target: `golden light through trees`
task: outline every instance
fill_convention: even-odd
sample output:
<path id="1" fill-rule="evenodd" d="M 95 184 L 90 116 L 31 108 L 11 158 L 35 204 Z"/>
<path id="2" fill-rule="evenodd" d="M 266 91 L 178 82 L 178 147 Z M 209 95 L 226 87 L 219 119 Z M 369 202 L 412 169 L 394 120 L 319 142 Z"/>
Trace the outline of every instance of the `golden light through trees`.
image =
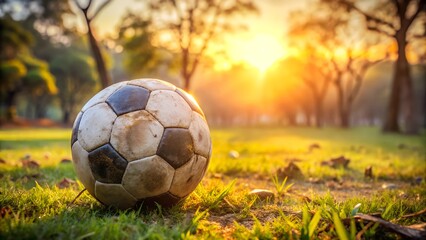
<path id="1" fill-rule="evenodd" d="M 102 52 L 109 57 L 111 64 L 106 67 L 114 82 L 130 79 L 151 77 L 166 80 L 189 90 L 206 108 L 207 115 L 217 119 L 218 124 L 256 123 L 264 121 L 275 124 L 305 124 L 318 126 L 339 125 L 339 115 L 346 116 L 348 125 L 369 122 L 381 124 L 386 110 L 386 102 L 389 97 L 392 67 L 398 56 L 398 48 L 394 40 L 370 32 L 367 19 L 359 11 L 373 12 L 372 8 L 360 3 L 358 11 L 349 11 L 337 3 L 359 2 L 354 0 L 270 0 L 266 1 L 254 0 L 123 0 L 119 1 L 93 0 L 92 8 L 104 6 L 92 23 Z M 421 12 L 418 21 L 414 21 L 407 39 L 406 57 L 415 75 L 413 88 L 420 97 L 416 96 L 417 106 L 423 106 L 422 96 L 426 93 L 420 80 L 424 76 L 422 71 L 413 69 L 423 67 L 426 60 L 423 31 L 425 12 Z M 64 27 L 77 37 L 68 39 L 67 44 L 76 44 L 87 49 L 88 40 L 76 41 L 86 31 L 81 11 L 76 7 L 75 0 L 70 2 L 74 15 L 64 15 Z M 365 101 L 380 91 L 379 99 L 372 108 L 372 101 Z M 77 0 L 84 6 L 87 0 Z M 33 48 L 39 53 L 41 48 Z M 396 9 L 389 8 L 390 13 Z"/>
<path id="2" fill-rule="evenodd" d="M 257 69 L 262 73 L 263 73 L 276 61 L 280 58 L 284 57 L 286 53 L 284 49 L 283 43 L 279 41 L 276 37 L 272 35 L 263 34 L 261 35 L 256 35 L 249 39 L 231 43 L 228 49 L 230 57 L 232 61 L 237 62 L 241 61 L 249 64 Z"/>

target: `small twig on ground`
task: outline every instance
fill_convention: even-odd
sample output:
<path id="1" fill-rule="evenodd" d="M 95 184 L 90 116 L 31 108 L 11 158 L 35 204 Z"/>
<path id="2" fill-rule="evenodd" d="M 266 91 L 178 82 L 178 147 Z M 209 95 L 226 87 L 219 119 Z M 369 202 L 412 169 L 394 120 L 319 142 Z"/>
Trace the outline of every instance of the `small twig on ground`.
<path id="1" fill-rule="evenodd" d="M 425 239 L 426 237 L 426 231 L 422 230 L 415 229 L 409 228 L 406 226 L 404 226 L 397 224 L 392 223 L 383 219 L 371 216 L 366 214 L 362 214 L 358 213 L 355 217 L 355 219 L 361 219 L 373 222 L 376 222 L 387 228 L 392 231 L 406 238 L 411 239 Z"/>
<path id="2" fill-rule="evenodd" d="M 362 236 L 370 227 L 374 225 L 375 222 L 370 222 L 359 232 L 358 232 L 356 236 L 356 240 L 360 240 Z"/>
<path id="3" fill-rule="evenodd" d="M 236 207 L 225 198 L 224 197 L 224 201 L 234 210 L 238 209 L 236 208 L 238 207 Z"/>
<path id="4" fill-rule="evenodd" d="M 425 214 L 426 214 L 426 208 L 422 210 L 415 213 L 409 214 L 402 216 L 396 220 L 398 220 L 408 218 L 419 216 Z"/>
<path id="5" fill-rule="evenodd" d="M 86 188 L 85 188 L 81 191 L 80 191 L 78 195 L 69 203 L 67 207 L 69 207 L 74 204 L 74 203 L 81 195 L 85 190 L 86 192 Z"/>

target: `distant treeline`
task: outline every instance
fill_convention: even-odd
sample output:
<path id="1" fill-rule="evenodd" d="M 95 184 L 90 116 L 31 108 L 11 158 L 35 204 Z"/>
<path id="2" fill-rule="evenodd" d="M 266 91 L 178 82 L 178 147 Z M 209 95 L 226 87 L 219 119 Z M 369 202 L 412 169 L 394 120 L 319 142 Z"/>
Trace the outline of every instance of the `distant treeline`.
<path id="1" fill-rule="evenodd" d="M 382 9 L 372 5 L 369 9 L 347 0 L 312 0 L 311 8 L 296 12 L 288 18 L 289 30 L 286 35 L 292 48 L 298 53 L 278 60 L 264 73 L 244 63 L 231 63 L 228 70 L 214 71 L 214 67 L 219 58 L 207 53 L 207 49 L 214 44 L 222 45 L 225 34 L 236 34 L 245 27 L 237 22 L 235 16 L 260 12 L 253 1 L 231 1 L 225 6 L 212 1 L 201 0 L 195 6 L 183 1 L 166 1 L 150 0 L 141 4 L 147 11 L 127 12 L 116 27 L 116 35 L 97 39 L 92 21 L 111 1 L 95 4 L 90 0 L 84 5 L 77 1 L 48 1 L 44 0 L 18 1 L 5 0 L 1 2 L 0 13 L 0 123 L 18 124 L 27 120 L 48 119 L 69 126 L 85 102 L 98 91 L 112 83 L 134 78 L 151 77 L 163 79 L 190 91 L 200 103 L 211 125 L 218 126 L 284 125 L 331 126 L 349 127 L 363 125 L 381 126 L 386 131 L 395 132 L 418 133 L 421 127 L 425 127 L 426 92 L 425 15 L 423 1 L 388 1 Z M 65 24 L 66 19 L 84 17 L 87 33 L 80 33 L 75 27 Z M 171 11 L 175 17 L 165 18 Z M 380 18 L 389 14 L 389 18 Z"/>

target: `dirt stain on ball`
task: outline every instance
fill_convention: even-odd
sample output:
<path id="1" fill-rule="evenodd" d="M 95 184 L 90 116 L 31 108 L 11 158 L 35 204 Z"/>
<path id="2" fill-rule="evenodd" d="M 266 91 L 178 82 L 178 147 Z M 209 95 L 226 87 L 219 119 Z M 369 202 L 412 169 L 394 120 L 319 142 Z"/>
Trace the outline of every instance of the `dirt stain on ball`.
<path id="1" fill-rule="evenodd" d="M 149 171 L 145 172 L 144 177 L 143 175 L 144 180 L 140 182 L 142 182 L 144 188 L 149 191 L 152 192 L 156 191 L 158 189 L 163 187 L 165 183 L 166 177 L 164 177 L 168 174 L 166 170 L 161 168 L 159 168 L 155 170 L 157 171 Z"/>

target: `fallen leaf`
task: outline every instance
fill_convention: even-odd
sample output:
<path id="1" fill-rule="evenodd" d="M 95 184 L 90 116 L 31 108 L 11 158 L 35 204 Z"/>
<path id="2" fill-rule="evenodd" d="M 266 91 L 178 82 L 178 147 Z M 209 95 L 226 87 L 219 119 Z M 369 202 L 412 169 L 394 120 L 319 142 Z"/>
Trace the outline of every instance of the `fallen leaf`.
<path id="1" fill-rule="evenodd" d="M 73 185 L 77 184 L 76 183 L 74 180 L 67 178 L 62 178 L 64 179 L 55 185 L 60 189 L 68 188 L 72 186 Z"/>
<path id="2" fill-rule="evenodd" d="M 60 163 L 63 164 L 71 163 L 72 161 L 69 159 L 64 158 L 64 159 L 61 160 Z"/>
<path id="3" fill-rule="evenodd" d="M 284 168 L 278 168 L 277 173 L 276 172 L 277 177 L 281 179 L 285 179 L 286 177 L 289 179 L 299 179 L 304 177 L 303 173 L 302 172 L 298 166 L 293 162 L 291 162 Z"/>
<path id="4" fill-rule="evenodd" d="M 364 175 L 365 178 L 368 178 L 373 179 L 374 178 L 373 174 L 373 170 L 372 166 L 367 166 L 369 167 L 365 168 Z"/>
<path id="5" fill-rule="evenodd" d="M 343 156 L 340 156 L 336 158 L 333 158 L 327 161 L 323 161 L 321 162 L 321 166 L 328 166 L 333 168 L 337 168 L 342 167 L 347 168 L 351 160 Z"/>
<path id="6" fill-rule="evenodd" d="M 22 166 L 25 168 L 29 168 L 36 169 L 40 167 L 40 165 L 37 161 L 29 159 L 23 159 L 22 162 Z"/>
<path id="7" fill-rule="evenodd" d="M 320 145 L 316 143 L 314 143 L 310 145 L 309 148 L 309 152 L 311 152 L 316 149 L 321 149 Z"/>

